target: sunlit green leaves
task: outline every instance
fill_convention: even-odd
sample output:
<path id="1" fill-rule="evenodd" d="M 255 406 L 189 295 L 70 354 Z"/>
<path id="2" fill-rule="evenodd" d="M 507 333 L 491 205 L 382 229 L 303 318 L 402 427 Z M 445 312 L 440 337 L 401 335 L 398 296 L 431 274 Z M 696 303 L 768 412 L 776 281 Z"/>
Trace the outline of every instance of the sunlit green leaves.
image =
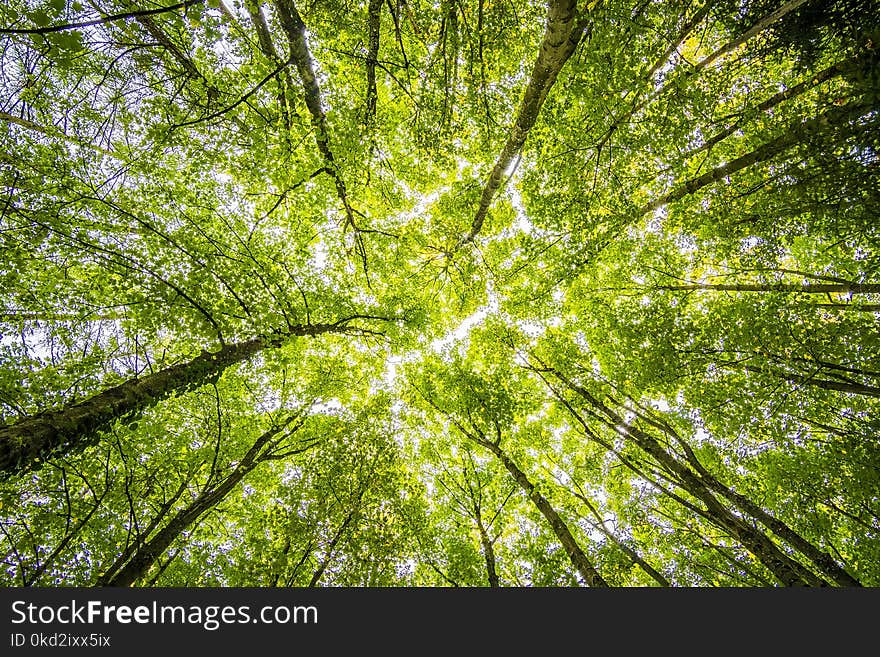
<path id="1" fill-rule="evenodd" d="M 490 585 L 539 585 L 575 585 L 579 576 L 555 529 L 497 452 L 513 463 L 565 524 L 584 555 L 612 585 L 772 586 L 777 580 L 675 465 L 742 494 L 869 584 L 878 584 L 877 421 L 880 360 L 877 287 L 878 249 L 876 20 L 862 0 L 806 4 L 775 23 L 760 23 L 783 3 L 587 3 L 580 44 L 550 90 L 473 243 L 463 244 L 501 146 L 508 140 L 542 38 L 546 9 L 541 3 L 484 1 L 382 3 L 377 51 L 370 53 L 368 2 L 299 3 L 325 116 L 319 129 L 273 4 L 225 2 L 35 34 L 34 30 L 121 13 L 128 5 L 15 1 L 0 7 L 3 46 L 0 103 L 0 414 L 5 422 L 67 407 L 106 389 L 239 342 L 344 320 L 335 333 L 277 341 L 246 361 L 143 410 L 0 487 L 4 542 L 3 580 L 13 584 L 95 584 L 236 469 L 257 439 L 298 409 L 306 420 L 280 447 L 174 537 L 137 584 L 184 585 Z M 804 553 L 762 525 L 772 544 L 813 568 Z M 367 121 L 367 67 L 375 70 L 375 116 Z M 722 495 L 724 508 L 752 517 Z"/>

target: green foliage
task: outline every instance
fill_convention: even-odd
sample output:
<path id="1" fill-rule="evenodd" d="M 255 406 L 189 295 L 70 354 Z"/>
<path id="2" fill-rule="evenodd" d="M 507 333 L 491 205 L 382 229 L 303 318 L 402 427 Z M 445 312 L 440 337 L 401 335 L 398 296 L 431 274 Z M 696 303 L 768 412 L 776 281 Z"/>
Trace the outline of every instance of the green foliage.
<path id="1" fill-rule="evenodd" d="M 877 442 L 880 389 L 880 207 L 876 1 L 812 0 L 770 22 L 765 19 L 788 3 L 765 0 L 697 4 L 609 1 L 582 6 L 580 45 L 562 68 L 472 243 L 466 240 L 494 165 L 511 135 L 544 33 L 546 6 L 521 0 L 382 3 L 378 51 L 370 52 L 368 2 L 301 3 L 320 109 L 310 102 L 275 3 L 230 1 L 123 20 L 100 20 L 121 11 L 118 5 L 13 0 L 0 7 L 0 424 L 2 432 L 47 411 L 65 412 L 102 391 L 259 337 L 266 342 L 251 357 L 85 437 L 0 483 L 1 581 L 11 585 L 96 585 L 113 575 L 164 531 L 171 537 L 134 584 L 184 586 L 571 586 L 582 577 L 538 497 L 546 502 L 589 562 L 612 586 L 762 586 L 779 584 L 779 573 L 719 517 L 732 513 L 817 577 L 834 580 L 809 553 L 812 545 L 865 585 L 880 585 L 880 447 Z M 375 116 L 370 115 L 368 80 L 375 80 Z M 302 329 L 321 325 L 333 330 L 309 337 Z M 763 511 L 797 535 L 769 526 Z"/>

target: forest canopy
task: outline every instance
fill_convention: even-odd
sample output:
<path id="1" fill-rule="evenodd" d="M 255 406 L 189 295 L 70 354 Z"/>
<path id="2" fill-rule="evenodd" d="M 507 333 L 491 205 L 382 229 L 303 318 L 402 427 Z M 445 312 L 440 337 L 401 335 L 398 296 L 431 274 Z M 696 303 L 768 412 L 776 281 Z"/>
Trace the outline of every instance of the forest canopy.
<path id="1" fill-rule="evenodd" d="M 0 8 L 0 580 L 5 586 L 880 586 L 880 65 L 880 7 L 875 0 L 578 0 L 266 0 L 6 0 Z"/>

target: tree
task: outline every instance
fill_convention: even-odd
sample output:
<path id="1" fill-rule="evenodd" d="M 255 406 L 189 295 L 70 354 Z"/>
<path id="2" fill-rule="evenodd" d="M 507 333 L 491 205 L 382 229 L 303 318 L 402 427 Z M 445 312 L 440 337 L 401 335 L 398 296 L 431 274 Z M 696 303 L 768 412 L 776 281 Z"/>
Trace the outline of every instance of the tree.
<path id="1" fill-rule="evenodd" d="M 601 0 L 387 2 L 219 0 L 170 2 L 11 0 L 0 8 L 0 543 L 4 582 L 23 585 L 460 586 L 873 586 L 880 583 L 880 422 L 878 111 L 880 16 L 875 0 L 763 0 L 681 3 Z"/>

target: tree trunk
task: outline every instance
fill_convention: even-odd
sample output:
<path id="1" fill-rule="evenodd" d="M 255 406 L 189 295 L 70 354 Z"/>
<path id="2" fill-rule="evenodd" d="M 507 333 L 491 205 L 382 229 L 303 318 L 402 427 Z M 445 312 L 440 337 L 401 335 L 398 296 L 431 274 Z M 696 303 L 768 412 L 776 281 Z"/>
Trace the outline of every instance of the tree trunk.
<path id="1" fill-rule="evenodd" d="M 336 547 L 348 528 L 358 510 L 356 505 L 348 514 L 328 545 L 323 558 L 313 575 L 308 585 L 309 588 L 317 587 L 318 583 L 329 565 Z"/>
<path id="2" fill-rule="evenodd" d="M 330 148 L 325 113 L 322 105 L 320 89 L 314 68 L 313 60 L 305 38 L 306 27 L 293 1 L 289 0 L 275 0 L 275 6 L 280 21 L 288 38 L 290 56 L 296 66 L 303 88 L 306 105 L 312 118 L 316 143 L 326 165 L 327 170 L 334 180 L 338 198 L 343 204 L 346 214 L 347 225 L 356 228 L 353 209 L 350 204 L 345 183 L 338 171 L 333 153 Z"/>
<path id="3" fill-rule="evenodd" d="M 214 353 L 205 352 L 188 362 L 171 366 L 142 378 L 133 378 L 81 401 L 57 410 L 46 411 L 23 418 L 11 425 L 0 427 L 0 474 L 22 473 L 39 467 L 39 462 L 53 455 L 67 454 L 88 445 L 95 434 L 110 427 L 115 421 L 132 422 L 139 413 L 172 394 L 198 388 L 219 375 L 230 366 L 246 360 L 266 348 L 279 346 L 290 337 L 312 335 L 342 331 L 348 319 L 332 324 L 319 324 L 293 327 L 284 333 L 226 345 Z"/>
<path id="4" fill-rule="evenodd" d="M 499 459 L 531 501 L 547 520 L 574 565 L 587 584 L 592 587 L 608 587 L 607 583 L 591 563 L 588 558 L 578 544 L 565 523 L 549 502 L 537 489 L 527 476 L 504 452 L 498 445 L 486 440 L 480 440 L 480 444 L 487 448 Z"/>
<path id="5" fill-rule="evenodd" d="M 569 381 L 554 369 L 556 377 L 607 418 L 607 424 L 618 432 L 628 437 L 678 480 L 680 486 L 704 504 L 709 517 L 743 545 L 785 586 L 823 586 L 828 584 L 803 565 L 787 555 L 765 534 L 734 514 L 715 497 L 707 484 L 694 472 L 665 449 L 656 439 L 637 427 L 629 425 L 625 420 L 583 388 Z"/>
<path id="6" fill-rule="evenodd" d="M 734 491 L 706 473 L 703 477 L 710 487 L 729 500 L 739 508 L 753 517 L 808 558 L 823 573 L 840 586 L 851 586 L 858 587 L 863 585 L 848 573 L 830 556 L 808 541 L 785 523 L 764 511 L 760 506 L 745 496 Z"/>
<path id="7" fill-rule="evenodd" d="M 783 102 L 800 95 L 805 92 L 826 81 L 847 72 L 856 70 L 860 65 L 864 65 L 866 57 L 863 53 L 837 63 L 810 77 L 809 79 L 775 94 L 755 107 L 756 111 L 767 112 Z M 691 157 L 701 152 L 708 150 L 735 132 L 741 125 L 744 119 L 740 118 L 725 129 L 711 137 L 702 145 L 685 154 L 685 158 Z"/>
<path id="8" fill-rule="evenodd" d="M 511 129 L 508 140 L 503 148 L 483 189 L 479 206 L 468 234 L 461 238 L 456 248 L 473 241 L 482 228 L 490 205 L 501 185 L 502 179 L 524 144 L 529 132 L 536 122 L 540 110 L 561 69 L 573 53 L 583 33 L 583 25 L 575 20 L 577 12 L 575 0 L 550 0 L 547 4 L 547 15 L 545 32 L 541 46 L 515 122 Z"/>
<path id="9" fill-rule="evenodd" d="M 139 548 L 125 565 L 120 568 L 112 567 L 95 583 L 99 586 L 130 586 L 145 575 L 152 566 L 179 536 L 207 512 L 213 508 L 229 494 L 242 479 L 262 462 L 264 454 L 260 454 L 261 450 L 279 434 L 285 431 L 292 418 L 286 423 L 272 428 L 259 436 L 232 472 L 219 483 L 215 488 L 201 492 L 196 499 L 179 511 L 170 522 Z"/>
<path id="10" fill-rule="evenodd" d="M 253 0 L 247 0 L 244 4 L 257 33 L 259 47 L 264 56 L 276 65 L 281 65 L 283 61 L 277 51 L 272 40 L 270 29 L 262 10 L 258 3 Z M 294 88 L 292 79 L 287 68 L 280 73 L 279 82 L 279 95 L 278 99 L 279 109 L 285 129 L 288 133 L 291 128 L 291 121 L 290 112 L 293 108 L 292 94 Z"/>
<path id="11" fill-rule="evenodd" d="M 631 559 L 633 563 L 641 567 L 643 571 L 661 586 L 666 587 L 671 587 L 672 585 L 661 573 L 654 568 L 636 551 L 627 545 L 612 532 L 605 527 L 599 514 L 594 506 L 587 497 L 575 491 L 568 491 L 582 502 L 590 511 L 596 519 L 596 523 L 591 523 L 595 529 L 604 535 L 616 545 Z"/>
<path id="12" fill-rule="evenodd" d="M 715 51 L 686 71 L 678 78 L 671 78 L 658 87 L 649 95 L 641 100 L 636 99 L 632 106 L 620 116 L 614 119 L 595 148 L 600 152 L 615 131 L 628 121 L 639 111 L 658 98 L 675 83 L 679 84 L 688 79 L 694 77 L 724 54 L 732 51 L 770 26 L 807 0 L 792 0 L 777 10 L 766 16 L 744 34 L 720 47 Z M 701 10 L 689 21 L 671 46 L 643 77 L 646 83 L 651 84 L 653 75 L 662 67 L 690 33 L 708 14 L 712 7 L 712 2 Z"/>
<path id="13" fill-rule="evenodd" d="M 487 573 L 488 582 L 490 587 L 499 587 L 500 585 L 496 567 L 496 559 L 493 544 L 483 523 L 479 515 L 476 519 L 481 541 Z"/>
<path id="14" fill-rule="evenodd" d="M 813 375 L 802 375 L 763 367 L 751 366 L 739 363 L 732 365 L 749 372 L 773 376 L 798 385 L 805 385 L 827 390 L 831 390 L 875 398 L 880 398 L 880 388 L 857 383 L 818 379 Z"/>
<path id="15" fill-rule="evenodd" d="M 368 52 L 366 62 L 367 83 L 366 88 L 366 104 L 364 122 L 365 128 L 369 133 L 375 125 L 377 106 L 376 67 L 380 44 L 380 34 L 381 12 L 384 0 L 370 0 L 368 8 Z"/>
<path id="16" fill-rule="evenodd" d="M 870 102 L 862 100 L 852 102 L 842 107 L 830 109 L 817 117 L 802 123 L 798 122 L 791 124 L 783 134 L 748 153 L 715 168 L 702 175 L 687 181 L 661 197 L 642 206 L 636 213 L 641 216 L 671 202 L 676 201 L 695 192 L 704 187 L 727 177 L 736 172 L 758 163 L 770 160 L 812 136 L 827 132 L 831 126 L 840 126 L 843 134 L 864 130 L 863 126 L 846 126 L 846 122 L 863 114 L 871 109 Z"/>
<path id="17" fill-rule="evenodd" d="M 880 284 L 874 283 L 808 284 L 786 283 L 766 283 L 764 284 L 693 284 L 656 286 L 656 289 L 674 291 L 710 290 L 719 291 L 750 292 L 787 292 L 813 294 L 880 294 Z"/>
<path id="18" fill-rule="evenodd" d="M 723 55 L 734 50 L 781 19 L 788 14 L 804 4 L 808 0 L 791 0 L 760 20 L 747 31 L 739 37 L 721 47 L 695 65 L 688 75 L 694 74 L 707 67 Z"/>
<path id="19" fill-rule="evenodd" d="M 784 522 L 767 512 L 752 500 L 727 486 L 708 471 L 688 444 L 673 432 L 676 439 L 684 451 L 686 460 L 694 469 L 707 486 L 735 505 L 738 509 L 754 518 L 806 557 L 825 575 L 840 586 L 861 586 L 860 582 L 847 573 L 835 560 L 807 540 Z"/>

